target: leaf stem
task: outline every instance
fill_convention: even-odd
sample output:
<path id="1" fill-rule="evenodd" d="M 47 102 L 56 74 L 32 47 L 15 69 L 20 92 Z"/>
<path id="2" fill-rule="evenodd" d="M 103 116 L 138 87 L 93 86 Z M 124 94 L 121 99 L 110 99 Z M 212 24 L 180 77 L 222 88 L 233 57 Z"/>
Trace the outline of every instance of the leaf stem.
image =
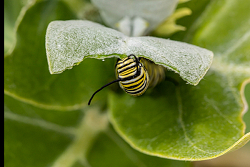
<path id="1" fill-rule="evenodd" d="M 86 114 L 80 123 L 79 126 L 76 131 L 75 138 L 73 141 L 65 151 L 57 158 L 52 166 L 55 167 L 62 167 L 60 166 L 68 167 L 72 166 L 78 161 L 84 165 L 85 166 L 90 166 L 87 161 L 86 157 L 89 150 L 92 146 L 93 143 L 95 139 L 98 135 L 99 133 L 107 129 L 108 125 L 108 118 L 106 112 L 105 114 L 101 114 L 97 108 L 90 108 L 86 113 Z"/>

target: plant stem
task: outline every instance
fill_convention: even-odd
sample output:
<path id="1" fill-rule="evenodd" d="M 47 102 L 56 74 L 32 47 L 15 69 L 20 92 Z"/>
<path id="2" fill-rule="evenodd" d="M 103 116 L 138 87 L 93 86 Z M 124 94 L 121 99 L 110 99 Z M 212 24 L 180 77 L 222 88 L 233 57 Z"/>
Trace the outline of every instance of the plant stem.
<path id="1" fill-rule="evenodd" d="M 62 166 L 67 167 L 72 166 L 78 161 L 84 165 L 85 166 L 89 166 L 87 161 L 86 158 L 88 152 L 99 133 L 107 129 L 108 125 L 108 118 L 106 112 L 105 114 L 101 114 L 97 108 L 90 108 L 86 113 L 86 114 L 80 123 L 79 126 L 76 131 L 75 138 L 71 144 L 69 146 L 56 160 L 52 166 L 55 167 L 60 167 Z"/>

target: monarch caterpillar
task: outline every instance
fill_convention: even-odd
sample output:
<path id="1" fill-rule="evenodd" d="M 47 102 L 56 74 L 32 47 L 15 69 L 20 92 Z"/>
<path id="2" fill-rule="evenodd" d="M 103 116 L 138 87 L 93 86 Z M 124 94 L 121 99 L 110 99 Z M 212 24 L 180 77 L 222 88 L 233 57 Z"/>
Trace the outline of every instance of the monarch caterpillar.
<path id="1" fill-rule="evenodd" d="M 89 106 L 95 94 L 102 90 L 104 88 L 116 82 L 119 82 L 120 87 L 127 93 L 133 96 L 139 96 L 143 94 L 147 89 L 149 87 L 154 87 L 154 86 L 165 78 L 165 69 L 163 66 L 157 65 L 151 61 L 144 58 L 137 58 L 134 54 L 130 54 L 130 55 L 123 59 L 119 59 L 117 62 L 115 67 L 117 79 L 103 86 L 95 92 L 94 93 L 91 97 L 88 103 Z"/>

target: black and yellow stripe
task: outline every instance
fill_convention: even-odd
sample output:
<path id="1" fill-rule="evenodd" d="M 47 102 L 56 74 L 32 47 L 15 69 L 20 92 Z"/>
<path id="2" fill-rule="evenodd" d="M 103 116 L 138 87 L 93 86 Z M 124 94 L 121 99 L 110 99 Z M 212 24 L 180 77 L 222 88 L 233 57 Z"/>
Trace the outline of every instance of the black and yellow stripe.
<path id="1" fill-rule="evenodd" d="M 144 58 L 140 58 L 140 62 L 144 65 L 144 67 L 147 71 L 150 79 L 149 82 L 149 87 L 155 87 L 157 84 L 165 79 L 165 69 L 166 71 L 165 67 L 164 67 L 160 65 L 158 65 L 153 62 L 149 60 Z"/>
<path id="2" fill-rule="evenodd" d="M 147 72 L 143 65 L 139 61 L 137 57 L 133 55 L 129 55 L 129 56 L 123 59 L 118 61 L 116 65 L 116 70 L 117 78 L 121 80 L 119 83 L 121 88 L 126 92 L 131 95 L 136 96 L 138 96 L 142 94 L 146 91 L 149 84 L 149 77 Z"/>
<path id="3" fill-rule="evenodd" d="M 117 79 L 105 85 L 99 89 L 93 94 L 88 103 L 89 106 L 91 102 L 91 101 L 96 93 L 103 89 L 104 88 L 116 82 L 119 82 L 120 87 L 127 93 L 133 96 L 139 96 L 143 94 L 147 89 L 149 87 L 153 87 L 158 83 L 164 79 L 165 75 L 165 69 L 163 66 L 157 65 L 151 61 L 144 58 L 138 58 L 134 55 L 132 54 L 127 57 L 123 59 L 119 59 L 116 64 L 116 75 Z"/>

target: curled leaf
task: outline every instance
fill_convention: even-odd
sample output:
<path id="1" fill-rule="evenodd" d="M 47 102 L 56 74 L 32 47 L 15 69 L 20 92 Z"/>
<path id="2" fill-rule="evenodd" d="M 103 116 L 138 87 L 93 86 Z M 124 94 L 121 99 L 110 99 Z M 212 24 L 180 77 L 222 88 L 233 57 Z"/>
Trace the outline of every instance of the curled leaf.
<path id="1" fill-rule="evenodd" d="M 129 37 L 117 31 L 89 21 L 53 21 L 48 25 L 46 36 L 46 49 L 50 72 L 52 73 L 60 73 L 66 69 L 71 68 L 76 64 L 79 64 L 84 58 L 93 58 L 102 59 L 112 57 L 118 57 L 122 58 L 127 55 L 132 54 L 152 60 L 157 64 L 163 65 L 167 68 L 180 74 L 181 77 L 189 83 L 195 85 L 200 81 L 207 71 L 212 63 L 213 53 L 209 50 L 185 43 L 153 37 Z"/>

